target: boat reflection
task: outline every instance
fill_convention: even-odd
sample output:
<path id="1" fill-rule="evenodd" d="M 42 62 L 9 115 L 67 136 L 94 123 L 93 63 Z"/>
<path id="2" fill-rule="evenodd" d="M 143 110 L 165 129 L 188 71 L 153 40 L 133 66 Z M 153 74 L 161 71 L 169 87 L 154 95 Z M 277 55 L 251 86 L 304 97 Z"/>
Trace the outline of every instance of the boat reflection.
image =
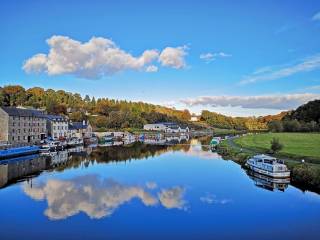
<path id="1" fill-rule="evenodd" d="M 251 170 L 247 170 L 246 172 L 249 177 L 253 180 L 255 185 L 258 187 L 271 191 L 275 191 L 276 190 L 281 191 L 285 191 L 290 183 L 290 178 L 272 178 L 268 176 L 260 174 Z"/>

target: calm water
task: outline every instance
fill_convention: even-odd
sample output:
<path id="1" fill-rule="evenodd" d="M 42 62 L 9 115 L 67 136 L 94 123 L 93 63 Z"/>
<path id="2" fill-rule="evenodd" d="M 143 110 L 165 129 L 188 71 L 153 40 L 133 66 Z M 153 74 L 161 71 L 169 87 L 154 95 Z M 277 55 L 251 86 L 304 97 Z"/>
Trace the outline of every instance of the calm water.
<path id="1" fill-rule="evenodd" d="M 145 145 L 138 143 L 124 147 L 109 147 L 81 150 L 76 150 L 72 153 L 62 152 L 58 156 L 37 158 L 31 157 L 0 165 L 0 203 L 0 239 L 110 239 L 137 238 L 158 239 L 162 238 L 203 239 L 226 238 L 239 239 L 291 239 L 319 239 L 320 231 L 320 195 L 310 192 L 304 192 L 286 183 L 272 184 L 266 179 L 249 175 L 238 165 L 231 161 L 224 160 L 218 155 L 207 150 L 196 140 L 192 140 L 191 145 L 169 146 Z"/>

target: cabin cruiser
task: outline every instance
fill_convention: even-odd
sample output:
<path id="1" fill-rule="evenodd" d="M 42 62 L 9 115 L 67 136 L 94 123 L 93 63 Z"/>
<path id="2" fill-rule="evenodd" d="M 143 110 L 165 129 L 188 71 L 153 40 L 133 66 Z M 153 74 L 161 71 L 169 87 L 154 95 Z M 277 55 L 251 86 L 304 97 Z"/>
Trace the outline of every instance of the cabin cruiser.
<path id="1" fill-rule="evenodd" d="M 83 143 L 83 139 L 74 137 L 75 138 L 72 138 L 67 141 L 67 145 L 70 147 L 75 146 L 83 145 L 84 141 Z"/>
<path id="2" fill-rule="evenodd" d="M 262 155 L 258 155 L 254 156 L 248 160 L 247 159 L 246 166 L 251 170 L 261 174 L 276 178 L 286 178 L 290 177 L 290 172 L 285 164 L 283 160 L 280 160 L 273 157 L 271 157 L 267 155 L 261 154 Z"/>
<path id="3" fill-rule="evenodd" d="M 40 149 L 42 150 L 40 151 L 47 151 L 48 149 L 51 150 L 55 150 L 53 151 L 59 150 L 64 148 L 64 146 L 60 141 L 50 140 L 45 140 L 43 144 L 42 144 Z"/>

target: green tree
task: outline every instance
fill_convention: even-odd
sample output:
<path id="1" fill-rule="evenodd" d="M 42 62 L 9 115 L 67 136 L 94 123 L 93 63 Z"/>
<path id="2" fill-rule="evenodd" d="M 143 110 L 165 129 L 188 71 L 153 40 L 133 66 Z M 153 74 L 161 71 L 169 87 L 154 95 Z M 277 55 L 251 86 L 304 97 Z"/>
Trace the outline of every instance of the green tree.
<path id="1" fill-rule="evenodd" d="M 283 144 L 281 144 L 278 138 L 273 138 L 271 142 L 271 149 L 273 153 L 275 153 L 281 150 L 282 150 L 283 146 Z"/>
<path id="2" fill-rule="evenodd" d="M 283 126 L 282 122 L 278 120 L 273 120 L 275 121 L 270 121 L 268 124 L 268 130 L 272 132 L 282 132 L 283 130 Z"/>

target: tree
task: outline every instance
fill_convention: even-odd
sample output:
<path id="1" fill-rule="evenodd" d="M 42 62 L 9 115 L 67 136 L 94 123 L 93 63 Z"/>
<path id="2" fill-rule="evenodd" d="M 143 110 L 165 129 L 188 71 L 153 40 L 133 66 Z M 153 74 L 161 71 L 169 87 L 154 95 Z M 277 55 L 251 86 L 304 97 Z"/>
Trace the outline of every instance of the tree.
<path id="1" fill-rule="evenodd" d="M 271 149 L 273 153 L 275 153 L 279 151 L 283 148 L 283 144 L 281 144 L 278 138 L 273 138 L 271 142 Z"/>
<path id="2" fill-rule="evenodd" d="M 17 106 L 22 105 L 25 103 L 26 97 L 26 93 L 24 88 L 18 85 L 8 85 L 10 86 L 6 86 L 2 89 L 3 99 L 3 105 L 8 106 Z"/>
<path id="3" fill-rule="evenodd" d="M 301 125 L 298 120 L 294 119 L 295 120 L 285 120 L 283 123 L 283 125 L 284 131 L 289 132 L 296 132 L 300 131 L 301 127 Z"/>
<path id="4" fill-rule="evenodd" d="M 95 120 L 96 126 L 99 128 L 105 128 L 108 122 L 108 118 L 105 116 L 97 116 Z"/>
<path id="5" fill-rule="evenodd" d="M 283 130 L 283 126 L 282 122 L 278 120 L 273 120 L 275 121 L 270 121 L 268 124 L 268 130 L 272 132 L 282 132 Z"/>

